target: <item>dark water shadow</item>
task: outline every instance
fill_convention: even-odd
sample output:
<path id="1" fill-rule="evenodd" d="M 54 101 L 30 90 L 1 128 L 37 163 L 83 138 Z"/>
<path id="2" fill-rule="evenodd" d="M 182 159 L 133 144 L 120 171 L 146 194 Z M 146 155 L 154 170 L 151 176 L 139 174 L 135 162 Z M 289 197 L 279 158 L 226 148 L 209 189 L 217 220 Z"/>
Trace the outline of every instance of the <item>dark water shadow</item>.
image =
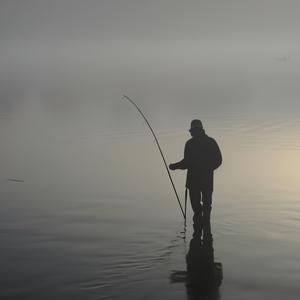
<path id="1" fill-rule="evenodd" d="M 213 237 L 211 232 L 210 217 L 205 223 L 194 225 L 194 233 L 189 245 L 189 250 L 186 256 L 186 271 L 172 271 L 170 278 L 170 283 L 184 283 L 186 288 L 187 295 L 187 299 L 191 300 L 202 299 L 216 300 L 221 298 L 219 289 L 223 279 L 223 272 L 222 263 L 214 261 Z"/>

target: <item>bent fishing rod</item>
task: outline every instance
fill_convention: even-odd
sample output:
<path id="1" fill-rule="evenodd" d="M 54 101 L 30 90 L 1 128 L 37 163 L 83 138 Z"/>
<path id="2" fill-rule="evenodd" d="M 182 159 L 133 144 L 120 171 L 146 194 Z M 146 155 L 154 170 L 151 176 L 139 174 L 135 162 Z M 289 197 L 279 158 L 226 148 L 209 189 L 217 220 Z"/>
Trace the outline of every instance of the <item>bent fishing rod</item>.
<path id="1" fill-rule="evenodd" d="M 130 103 L 134 105 L 145 121 L 149 128 L 155 140 L 157 146 L 159 150 L 161 156 L 163 160 L 167 173 L 171 183 L 177 199 L 180 209 L 184 218 L 185 221 L 186 219 L 186 213 L 183 209 L 177 192 L 173 181 L 167 165 L 165 158 L 159 143 L 154 131 L 151 126 L 144 114 L 134 101 L 127 96 L 123 94 L 123 98 L 127 99 Z"/>

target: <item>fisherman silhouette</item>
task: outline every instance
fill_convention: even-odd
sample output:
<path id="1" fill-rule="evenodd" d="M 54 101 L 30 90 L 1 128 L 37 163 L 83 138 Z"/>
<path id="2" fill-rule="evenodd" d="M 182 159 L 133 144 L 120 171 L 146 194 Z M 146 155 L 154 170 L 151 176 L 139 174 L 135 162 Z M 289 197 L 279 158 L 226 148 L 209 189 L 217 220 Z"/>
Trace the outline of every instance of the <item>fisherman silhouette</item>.
<path id="1" fill-rule="evenodd" d="M 217 143 L 214 139 L 206 135 L 200 120 L 196 119 L 191 122 L 190 134 L 193 137 L 186 142 L 184 152 L 184 157 L 181 161 L 168 165 L 171 170 L 181 169 L 183 170 L 187 169 L 186 187 L 189 191 L 191 204 L 194 214 L 193 219 L 195 228 L 200 228 L 204 222 L 210 218 L 211 210 L 213 186 L 213 180 L 214 170 L 220 166 L 222 162 L 222 157 L 221 152 Z"/>
<path id="2" fill-rule="evenodd" d="M 170 278 L 171 283 L 185 283 L 187 294 L 189 300 L 198 300 L 205 299 L 216 300 L 221 298 L 219 288 L 223 279 L 223 274 L 222 263 L 214 261 L 213 237 L 211 231 L 210 218 L 208 218 L 201 224 L 203 225 L 198 224 L 194 226 L 194 233 L 189 245 L 189 250 L 186 256 L 186 271 L 172 271 Z"/>

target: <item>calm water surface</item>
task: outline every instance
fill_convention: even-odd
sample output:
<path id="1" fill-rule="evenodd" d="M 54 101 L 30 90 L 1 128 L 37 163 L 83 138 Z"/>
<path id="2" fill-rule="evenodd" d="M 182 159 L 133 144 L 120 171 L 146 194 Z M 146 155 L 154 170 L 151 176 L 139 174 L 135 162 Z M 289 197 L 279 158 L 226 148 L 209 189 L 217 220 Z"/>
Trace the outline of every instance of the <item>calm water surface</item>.
<path id="1" fill-rule="evenodd" d="M 0 260 L 2 272 L 0 279 L 0 299 L 188 299 L 186 284 L 182 281 L 175 283 L 170 279 L 173 273 L 186 270 L 186 256 L 192 234 L 190 206 L 188 210 L 188 224 L 185 232 L 181 214 L 155 145 L 144 124 L 133 109 L 117 99 L 113 106 L 89 103 L 85 110 L 77 109 L 67 114 L 61 114 L 41 105 L 36 94 L 31 96 L 15 110 L 3 110 L 0 117 L 1 153 L 0 185 L 1 191 L 0 214 Z M 299 177 L 300 163 L 300 121 L 292 115 L 273 114 L 266 116 L 252 112 L 241 112 L 227 112 L 221 117 L 207 114 L 203 120 L 208 134 L 216 138 L 223 152 L 224 164 L 215 174 L 212 220 L 214 259 L 223 265 L 223 280 L 215 299 L 299 299 L 300 253 L 299 231 L 300 227 Z M 191 118 L 187 118 L 169 131 L 164 124 L 159 124 L 156 129 L 169 163 L 182 157 L 184 143 L 188 138 L 187 129 Z M 182 200 L 184 195 L 185 172 L 173 172 L 175 182 Z M 126 125 L 114 114 L 116 108 L 126 111 Z M 107 130 L 110 124 L 105 122 L 107 112 L 115 126 Z"/>

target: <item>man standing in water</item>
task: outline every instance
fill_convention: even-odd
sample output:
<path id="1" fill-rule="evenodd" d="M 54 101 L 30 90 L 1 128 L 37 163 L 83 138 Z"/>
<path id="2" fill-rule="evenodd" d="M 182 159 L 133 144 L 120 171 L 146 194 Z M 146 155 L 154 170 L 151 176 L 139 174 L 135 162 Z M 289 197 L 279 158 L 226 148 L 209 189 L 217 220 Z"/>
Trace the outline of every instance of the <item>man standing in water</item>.
<path id="1" fill-rule="evenodd" d="M 196 119 L 191 122 L 190 134 L 193 137 L 186 142 L 184 152 L 184 157 L 181 161 L 168 165 L 171 170 L 181 169 L 183 170 L 187 169 L 187 173 L 186 186 L 189 190 L 191 204 L 194 214 L 193 221 L 196 228 L 202 228 L 204 224 L 208 224 L 210 217 L 212 200 L 213 184 L 213 172 L 222 164 L 222 157 L 221 152 L 217 143 L 214 139 L 206 135 L 200 120 Z"/>

